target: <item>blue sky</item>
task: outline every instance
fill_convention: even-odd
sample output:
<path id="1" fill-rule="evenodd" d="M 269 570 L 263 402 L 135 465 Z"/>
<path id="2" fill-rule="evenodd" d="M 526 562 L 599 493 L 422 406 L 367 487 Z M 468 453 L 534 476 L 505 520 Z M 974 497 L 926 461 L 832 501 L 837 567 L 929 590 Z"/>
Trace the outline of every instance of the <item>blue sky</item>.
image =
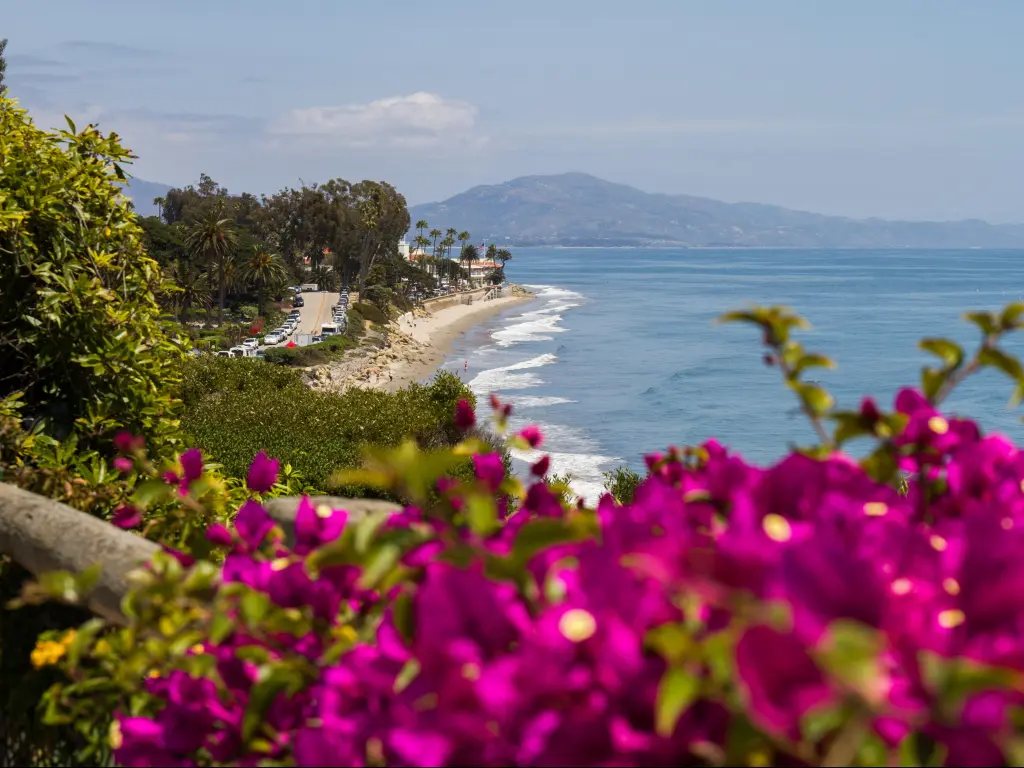
<path id="1" fill-rule="evenodd" d="M 1024 3 L 1017 0 L 630 0 L 545 0 L 485 1 L 213 0 L 106 0 L 101 4 L 52 0 L 17 4 L 4 12 L 9 88 L 40 122 L 54 126 L 64 113 L 120 133 L 140 157 L 133 170 L 140 178 L 178 185 L 208 173 L 234 191 L 267 192 L 333 177 L 391 180 L 412 204 L 442 199 L 476 184 L 501 182 L 519 175 L 583 171 L 650 191 L 688 193 L 732 201 L 753 201 L 856 217 L 1024 221 L 1024 45 Z"/>

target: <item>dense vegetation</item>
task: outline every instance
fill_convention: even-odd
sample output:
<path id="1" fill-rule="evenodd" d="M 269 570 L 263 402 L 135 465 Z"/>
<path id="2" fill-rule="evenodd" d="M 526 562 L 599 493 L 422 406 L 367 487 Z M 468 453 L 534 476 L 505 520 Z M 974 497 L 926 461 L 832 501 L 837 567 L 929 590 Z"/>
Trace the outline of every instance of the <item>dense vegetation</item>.
<path id="1" fill-rule="evenodd" d="M 185 361 L 183 397 L 186 408 L 181 428 L 189 441 L 222 466 L 229 476 L 243 477 L 253 456 L 262 449 L 291 467 L 308 484 L 319 490 L 353 492 L 331 482 L 335 470 L 360 466 L 363 449 L 369 444 L 385 447 L 394 447 L 411 437 L 424 447 L 451 445 L 457 438 L 450 421 L 457 402 L 469 395 L 458 378 L 442 372 L 429 386 L 414 385 L 391 396 L 380 391 L 353 389 L 340 395 L 313 391 L 292 370 L 251 360 L 203 357 Z"/>

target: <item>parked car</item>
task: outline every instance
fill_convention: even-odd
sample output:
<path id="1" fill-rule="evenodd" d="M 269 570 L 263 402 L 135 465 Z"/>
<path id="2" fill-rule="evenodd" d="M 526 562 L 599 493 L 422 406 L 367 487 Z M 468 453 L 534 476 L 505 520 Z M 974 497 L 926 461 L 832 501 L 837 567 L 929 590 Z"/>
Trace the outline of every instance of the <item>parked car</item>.
<path id="1" fill-rule="evenodd" d="M 265 351 L 262 349 L 258 349 L 255 353 L 255 357 L 259 359 L 265 359 L 266 355 Z"/>
<path id="2" fill-rule="evenodd" d="M 254 338 L 248 338 L 243 341 L 242 346 L 250 348 L 258 348 L 259 344 L 258 339 Z"/>
<path id="3" fill-rule="evenodd" d="M 264 343 L 267 345 L 274 345 L 278 344 L 283 340 L 282 336 L 276 333 L 272 333 L 265 336 Z"/>
<path id="4" fill-rule="evenodd" d="M 323 341 L 323 337 L 319 335 L 314 335 L 313 337 L 312 335 L 311 343 L 319 343 Z"/>
<path id="5" fill-rule="evenodd" d="M 297 296 L 294 302 L 294 306 L 299 307 L 303 307 L 304 305 L 304 300 L 301 296 Z"/>
<path id="6" fill-rule="evenodd" d="M 229 350 L 219 350 L 216 354 L 217 357 L 230 357 L 232 356 Z"/>

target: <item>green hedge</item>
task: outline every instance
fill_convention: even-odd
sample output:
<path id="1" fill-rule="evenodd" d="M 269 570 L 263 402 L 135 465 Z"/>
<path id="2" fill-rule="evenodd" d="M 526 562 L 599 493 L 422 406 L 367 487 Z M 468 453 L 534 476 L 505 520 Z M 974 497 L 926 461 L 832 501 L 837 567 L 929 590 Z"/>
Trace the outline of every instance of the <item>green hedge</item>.
<path id="1" fill-rule="evenodd" d="M 346 351 L 356 346 L 356 342 L 341 335 L 329 337 L 322 342 L 301 347 L 288 348 L 284 347 L 266 349 L 266 361 L 282 365 L 296 367 L 303 367 L 322 364 L 343 356 Z"/>
<path id="2" fill-rule="evenodd" d="M 296 372 L 250 359 L 206 358 L 186 360 L 182 396 L 187 408 L 181 425 L 189 441 L 213 460 L 224 465 L 225 474 L 243 478 L 253 456 L 261 450 L 293 466 L 309 484 L 321 490 L 361 495 L 363 489 L 330 487 L 329 478 L 335 469 L 359 466 L 362 445 L 396 446 L 410 436 L 423 446 L 434 447 L 453 444 L 459 438 L 451 422 L 458 399 L 473 397 L 457 377 L 441 372 L 430 385 L 416 385 L 394 394 L 356 388 L 343 394 L 317 392 L 303 385 Z"/>
<path id="3" fill-rule="evenodd" d="M 377 307 L 371 304 L 363 302 L 354 303 L 350 311 L 354 311 L 368 322 L 383 325 L 387 324 L 389 321 L 386 315 Z"/>

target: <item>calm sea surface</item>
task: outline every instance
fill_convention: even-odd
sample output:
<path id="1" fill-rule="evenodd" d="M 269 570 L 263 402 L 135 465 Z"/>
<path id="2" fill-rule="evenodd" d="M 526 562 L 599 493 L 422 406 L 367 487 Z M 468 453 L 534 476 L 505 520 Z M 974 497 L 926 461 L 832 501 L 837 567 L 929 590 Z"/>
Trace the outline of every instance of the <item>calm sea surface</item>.
<path id="1" fill-rule="evenodd" d="M 762 365 L 759 333 L 751 327 L 714 324 L 718 314 L 755 303 L 790 305 L 814 326 L 800 338 L 807 348 L 831 355 L 839 364 L 837 371 L 814 371 L 810 377 L 829 387 L 841 407 L 853 407 L 868 393 L 889 405 L 899 386 L 918 383 L 920 367 L 930 357 L 916 349 L 916 340 L 927 335 L 947 336 L 974 347 L 978 332 L 959 318 L 965 310 L 995 308 L 1024 298 L 1024 251 L 902 251 L 545 249 L 519 248 L 506 269 L 511 280 L 531 286 L 539 296 L 536 302 L 507 311 L 464 336 L 444 365 L 462 374 L 479 397 L 496 392 L 516 405 L 513 427 L 532 422 L 543 426 L 554 472 L 570 472 L 577 491 L 592 500 L 603 485 L 602 473 L 624 463 L 641 470 L 643 453 L 717 438 L 754 462 L 768 463 L 782 456 L 789 442 L 809 440 L 810 431 L 775 370 Z M 1006 408 L 1012 385 L 998 373 L 988 371 L 968 381 L 948 403 L 948 410 L 977 418 L 985 428 L 1024 439 L 1020 415 Z M 1024 354 L 1024 338 L 1005 345 L 1016 354 Z"/>

